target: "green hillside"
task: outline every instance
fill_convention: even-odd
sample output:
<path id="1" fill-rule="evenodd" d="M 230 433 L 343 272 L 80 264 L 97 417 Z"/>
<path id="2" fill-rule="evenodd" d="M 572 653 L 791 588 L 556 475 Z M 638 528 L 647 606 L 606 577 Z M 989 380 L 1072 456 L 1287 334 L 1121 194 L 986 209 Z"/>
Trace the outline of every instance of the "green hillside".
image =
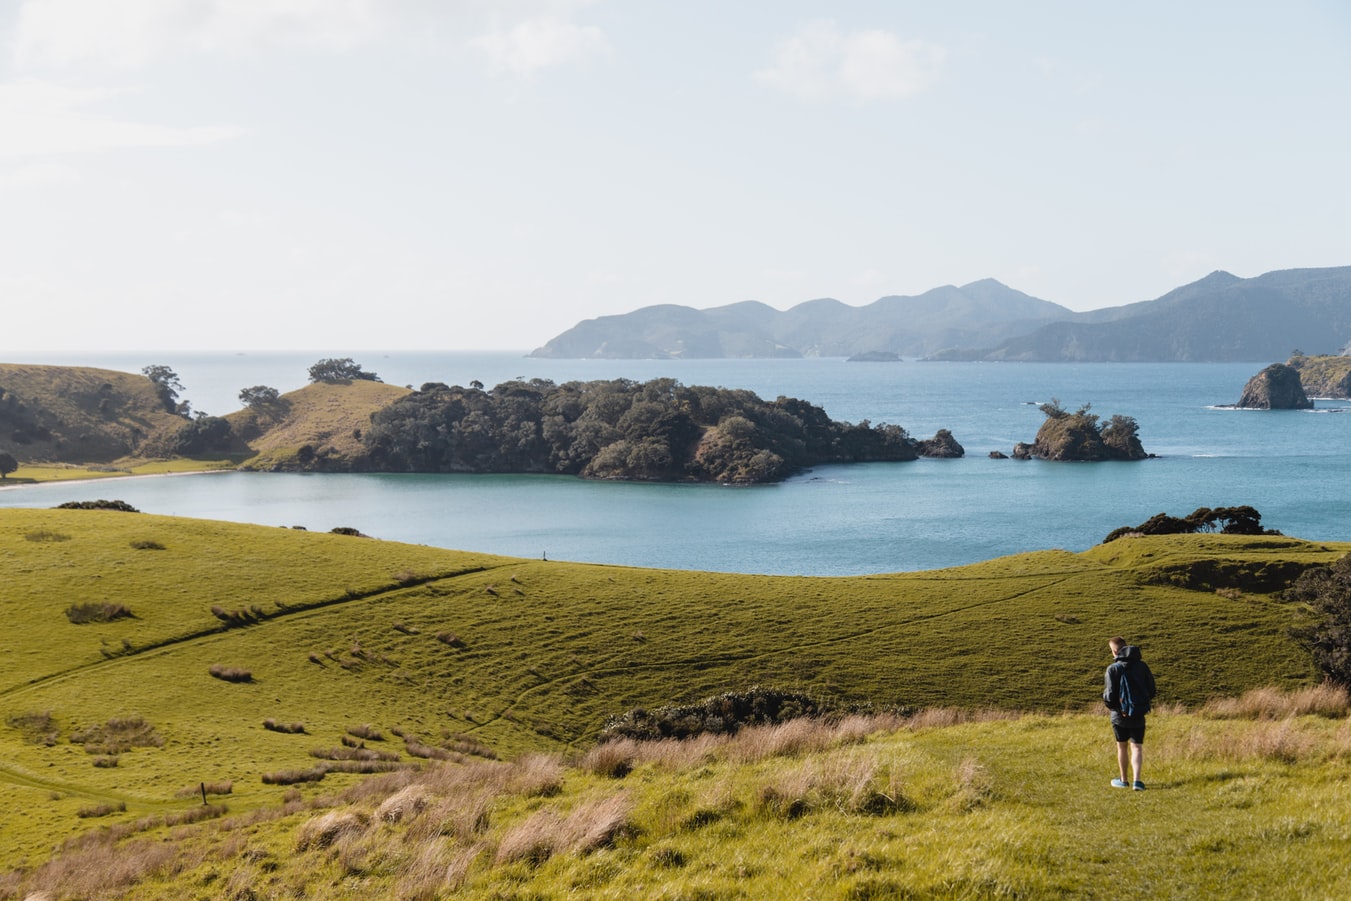
<path id="1" fill-rule="evenodd" d="M 56 842 L 93 826 L 193 815 L 204 783 L 237 815 L 311 801 L 369 778 L 355 773 L 425 764 L 430 759 L 484 762 L 538 751 L 580 753 L 591 746 L 607 717 L 637 707 L 697 699 L 755 685 L 773 685 L 879 709 L 959 708 L 1075 711 L 1093 707 L 1108 658 L 1104 638 L 1120 631 L 1143 645 L 1168 701 L 1194 705 L 1259 686 L 1297 687 L 1315 680 L 1308 656 L 1286 636 L 1300 612 L 1270 596 L 1308 565 L 1330 562 L 1351 548 L 1268 536 L 1163 536 L 1122 540 L 1079 554 L 1045 551 L 939 572 L 841 578 L 788 578 L 634 569 L 493 557 L 330 534 L 115 512 L 0 510 L 0 615 L 10 627 L 0 634 L 0 780 L 12 801 L 0 808 L 0 870 L 44 859 Z"/>
<path id="2" fill-rule="evenodd" d="M 184 420 L 167 411 L 152 382 L 145 376 L 94 368 L 0 363 L 0 450 L 10 454 L 19 462 L 71 461 L 86 464 L 105 464 L 131 455 L 160 436 L 181 426 Z"/>

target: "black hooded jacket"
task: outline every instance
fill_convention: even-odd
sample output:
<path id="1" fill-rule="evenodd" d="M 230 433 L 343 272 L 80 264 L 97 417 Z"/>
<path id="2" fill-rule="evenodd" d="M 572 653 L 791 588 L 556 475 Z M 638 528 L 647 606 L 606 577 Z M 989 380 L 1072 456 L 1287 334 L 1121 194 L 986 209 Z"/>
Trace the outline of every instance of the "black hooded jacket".
<path id="1" fill-rule="evenodd" d="M 1112 712 L 1112 722 L 1119 723 L 1126 721 L 1140 722 L 1149 710 L 1156 691 L 1155 680 L 1148 666 L 1143 662 L 1139 646 L 1126 645 L 1119 650 L 1114 661 L 1105 671 L 1103 699 L 1105 704 Z M 1126 717 L 1121 712 L 1121 681 L 1127 678 L 1136 709 L 1134 716 Z"/>

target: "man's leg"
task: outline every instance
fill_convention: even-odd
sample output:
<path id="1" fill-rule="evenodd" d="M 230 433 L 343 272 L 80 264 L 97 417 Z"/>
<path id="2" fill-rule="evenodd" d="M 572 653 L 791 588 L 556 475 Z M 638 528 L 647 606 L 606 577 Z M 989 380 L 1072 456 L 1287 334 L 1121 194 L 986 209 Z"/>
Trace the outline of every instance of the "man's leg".
<path id="1" fill-rule="evenodd" d="M 1129 756 L 1130 764 L 1134 777 L 1134 782 L 1138 783 L 1142 781 L 1142 770 L 1143 748 L 1142 744 L 1131 742 L 1129 745 Z M 1126 764 L 1122 763 L 1123 780 Z M 1123 747 L 1119 755 L 1123 754 L 1125 749 Z"/>
<path id="2" fill-rule="evenodd" d="M 1128 781 L 1129 769 L 1132 762 L 1132 748 L 1138 749 L 1139 745 L 1132 745 L 1128 742 L 1124 741 L 1117 742 L 1120 779 L 1124 782 Z"/>

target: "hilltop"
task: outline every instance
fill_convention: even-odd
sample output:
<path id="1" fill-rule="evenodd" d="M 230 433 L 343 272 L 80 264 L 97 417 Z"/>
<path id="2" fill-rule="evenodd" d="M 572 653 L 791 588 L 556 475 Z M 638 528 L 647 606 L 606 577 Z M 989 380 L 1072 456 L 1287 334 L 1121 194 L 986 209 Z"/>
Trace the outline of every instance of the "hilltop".
<path id="1" fill-rule="evenodd" d="M 104 465 L 135 454 L 180 426 L 184 420 L 168 409 L 148 377 L 98 368 L 0 363 L 0 447 L 21 462 L 63 460 Z"/>
<path id="2" fill-rule="evenodd" d="M 365 454 L 364 433 L 370 426 L 372 415 L 409 394 L 410 389 L 371 380 L 358 379 L 338 382 L 316 382 L 280 396 L 275 404 L 247 408 L 225 416 L 236 434 L 246 441 L 252 454 L 242 465 L 250 469 L 345 468 Z"/>
<path id="3" fill-rule="evenodd" d="M 532 356 L 562 358 L 687 358 L 837 356 L 885 353 L 936 360 L 1119 362 L 1134 361 L 1225 362 L 1284 358 L 1296 346 L 1334 353 L 1351 341 L 1351 267 L 1283 270 L 1244 280 L 1222 270 L 1151 300 L 1082 313 L 1027 295 L 992 279 L 934 289 L 917 296 L 889 296 L 857 308 L 829 298 L 808 301 L 783 312 L 753 301 L 703 309 L 674 305 L 645 307 L 629 313 L 585 320 L 534 350 Z"/>
<path id="4" fill-rule="evenodd" d="M 215 801 L 240 814 L 308 803 L 359 782 L 361 774 L 424 765 L 430 759 L 490 761 L 541 752 L 583 753 L 614 714 L 764 685 L 786 686 L 843 704 L 901 711 L 933 707 L 1057 711 L 1090 708 L 1100 689 L 1104 635 L 1125 631 L 1142 642 L 1171 702 L 1192 704 L 1266 685 L 1296 688 L 1315 679 L 1309 655 L 1287 636 L 1301 611 L 1274 596 L 1308 566 L 1332 561 L 1351 548 L 1272 536 L 1155 536 L 1120 540 L 1077 554 L 1050 550 L 939 572 L 822 579 L 681 572 L 523 560 L 383 542 L 361 537 L 107 511 L 0 510 L 0 563 L 7 573 L 3 612 L 11 627 L 0 642 L 0 778 L 13 800 L 0 815 L 0 863 L 38 862 L 56 839 L 93 822 L 119 824 L 192 813 L 196 786 L 227 787 Z"/>

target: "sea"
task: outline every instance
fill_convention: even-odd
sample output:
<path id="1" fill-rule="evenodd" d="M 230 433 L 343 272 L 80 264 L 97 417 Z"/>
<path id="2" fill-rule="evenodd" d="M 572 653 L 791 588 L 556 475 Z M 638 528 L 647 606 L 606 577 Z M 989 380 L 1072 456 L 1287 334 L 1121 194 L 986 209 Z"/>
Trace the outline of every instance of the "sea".
<path id="1" fill-rule="evenodd" d="M 167 365 L 177 373 L 193 410 L 220 416 L 240 408 L 240 389 L 264 384 L 285 392 L 305 385 L 309 366 L 322 357 L 350 357 L 388 383 L 418 387 L 427 382 L 495 385 L 510 379 L 580 380 L 674 378 L 685 384 L 748 389 L 765 398 L 796 397 L 818 404 L 835 420 L 897 424 L 921 439 L 948 428 L 967 451 L 963 459 L 819 466 L 770 486 L 593 482 L 568 476 L 490 475 L 216 473 L 25 485 L 0 489 L 0 507 L 49 507 L 69 500 L 122 499 L 145 512 L 321 530 L 348 526 L 380 539 L 530 558 L 656 568 L 812 576 L 850 575 L 940 569 L 1041 549 L 1086 550 L 1119 526 L 1137 524 L 1160 512 L 1182 516 L 1199 507 L 1249 505 L 1260 511 L 1264 527 L 1315 541 L 1351 542 L 1351 400 L 1318 400 L 1313 411 L 1233 410 L 1247 380 L 1272 360 L 1243 363 L 863 363 L 834 358 L 783 360 L 555 360 L 530 358 L 524 351 L 467 352 L 311 351 L 256 353 L 121 352 L 102 354 L 6 354 L 8 362 L 93 366 L 136 373 L 148 365 Z M 1038 406 L 1054 399 L 1070 411 L 1086 405 L 1099 416 L 1131 415 L 1150 459 L 1136 462 L 1073 463 L 991 458 L 1033 438 L 1044 417 Z"/>

